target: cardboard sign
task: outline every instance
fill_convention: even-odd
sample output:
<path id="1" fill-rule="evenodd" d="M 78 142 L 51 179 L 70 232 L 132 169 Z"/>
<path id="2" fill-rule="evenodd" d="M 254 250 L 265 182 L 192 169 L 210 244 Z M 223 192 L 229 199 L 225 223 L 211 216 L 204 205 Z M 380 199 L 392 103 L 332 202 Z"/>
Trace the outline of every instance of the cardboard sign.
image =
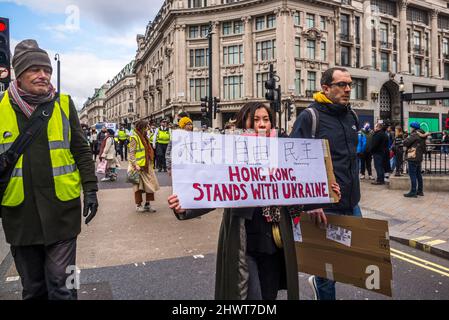
<path id="1" fill-rule="evenodd" d="M 186 209 L 236 207 L 246 207 L 280 205 L 309 204 L 322 204 L 338 201 L 330 189 L 330 183 L 334 181 L 327 143 L 323 140 L 276 138 L 271 138 L 247 135 L 227 135 L 199 132 L 189 132 L 182 130 L 174 130 L 172 136 L 172 168 L 173 192 L 178 195 L 182 207 Z"/>
<path id="2" fill-rule="evenodd" d="M 329 225 L 326 229 L 317 227 L 308 214 L 301 214 L 300 224 L 294 225 L 295 245 L 299 271 L 336 281 L 349 284 L 392 297 L 392 270 L 388 230 L 388 221 L 337 215 L 327 215 Z"/>

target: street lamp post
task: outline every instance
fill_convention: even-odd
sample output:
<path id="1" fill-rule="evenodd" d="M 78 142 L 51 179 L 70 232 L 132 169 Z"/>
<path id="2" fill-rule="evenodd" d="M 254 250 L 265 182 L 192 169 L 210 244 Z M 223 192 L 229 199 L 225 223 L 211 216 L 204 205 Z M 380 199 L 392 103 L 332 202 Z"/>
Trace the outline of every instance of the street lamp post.
<path id="1" fill-rule="evenodd" d="M 400 119 L 401 127 L 404 131 L 404 101 L 403 97 L 404 93 L 404 84 L 403 77 L 401 77 L 400 80 L 399 84 L 400 100 Z"/>

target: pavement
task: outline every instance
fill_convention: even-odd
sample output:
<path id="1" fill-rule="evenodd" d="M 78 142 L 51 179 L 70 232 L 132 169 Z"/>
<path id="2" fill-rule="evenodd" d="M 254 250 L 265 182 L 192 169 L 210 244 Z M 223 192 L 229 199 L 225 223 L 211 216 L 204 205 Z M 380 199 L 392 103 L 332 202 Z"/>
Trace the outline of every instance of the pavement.
<path id="1" fill-rule="evenodd" d="M 387 185 L 371 185 L 371 181 L 365 180 L 361 180 L 361 206 L 364 217 L 378 219 L 387 220 L 389 224 L 390 238 L 401 243 L 427 252 L 444 258 L 449 259 L 449 192 L 428 192 L 424 190 L 424 197 L 412 198 L 406 198 L 402 195 L 408 191 L 401 190 L 390 190 Z"/>

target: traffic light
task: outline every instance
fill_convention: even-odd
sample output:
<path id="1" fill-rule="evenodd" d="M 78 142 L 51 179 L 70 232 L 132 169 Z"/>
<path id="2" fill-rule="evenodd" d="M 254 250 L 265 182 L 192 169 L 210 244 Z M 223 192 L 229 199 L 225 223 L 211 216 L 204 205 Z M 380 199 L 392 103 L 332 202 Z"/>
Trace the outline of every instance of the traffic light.
<path id="1" fill-rule="evenodd" d="M 265 83 L 265 89 L 268 90 L 265 95 L 266 100 L 271 101 L 276 101 L 275 92 L 276 81 L 272 74 L 270 72 L 270 77 Z"/>
<path id="2" fill-rule="evenodd" d="M 204 97 L 200 99 L 201 101 L 201 110 L 202 116 L 203 118 L 207 118 L 209 113 L 208 111 L 208 107 L 207 103 L 208 101 L 208 97 Z"/>
<path id="3" fill-rule="evenodd" d="M 287 111 L 288 115 L 288 120 L 290 121 L 292 116 L 294 112 L 295 103 L 294 105 L 294 103 L 290 103 L 289 102 Z"/>
<path id="4" fill-rule="evenodd" d="M 9 23 L 9 19 L 0 17 L 0 91 L 4 91 L 8 88 L 11 78 L 10 71 L 11 73 L 10 62 L 10 44 Z"/>
<path id="5" fill-rule="evenodd" d="M 220 98 L 216 97 L 214 97 L 213 100 L 213 108 L 214 112 L 213 110 L 214 119 L 216 119 L 216 114 L 219 113 L 220 113 L 220 108 L 219 101 L 220 103 Z"/>

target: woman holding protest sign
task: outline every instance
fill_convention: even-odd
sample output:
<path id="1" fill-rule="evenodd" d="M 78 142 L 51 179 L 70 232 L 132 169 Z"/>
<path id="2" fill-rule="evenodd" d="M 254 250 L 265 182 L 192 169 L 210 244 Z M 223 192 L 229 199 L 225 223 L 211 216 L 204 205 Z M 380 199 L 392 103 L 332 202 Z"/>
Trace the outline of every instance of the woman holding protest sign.
<path id="1" fill-rule="evenodd" d="M 278 207 L 252 207 L 248 208 L 225 208 L 219 236 L 216 271 L 215 299 L 252 300 L 273 300 L 277 298 L 278 290 L 287 289 L 289 299 L 299 299 L 298 274 L 292 227 L 292 221 L 288 212 L 295 210 L 297 214 L 299 207 L 290 207 L 288 211 Z M 237 116 L 236 127 L 240 129 L 252 129 L 258 135 L 272 136 L 273 117 L 270 109 L 262 103 L 250 102 L 241 109 Z M 212 211 L 212 209 L 183 210 L 177 195 L 171 195 L 168 199 L 168 204 L 179 220 L 191 219 Z M 324 214 L 312 212 L 316 215 L 316 220 L 327 222 Z M 341 193 L 337 184 L 331 186 L 336 193 Z"/>

